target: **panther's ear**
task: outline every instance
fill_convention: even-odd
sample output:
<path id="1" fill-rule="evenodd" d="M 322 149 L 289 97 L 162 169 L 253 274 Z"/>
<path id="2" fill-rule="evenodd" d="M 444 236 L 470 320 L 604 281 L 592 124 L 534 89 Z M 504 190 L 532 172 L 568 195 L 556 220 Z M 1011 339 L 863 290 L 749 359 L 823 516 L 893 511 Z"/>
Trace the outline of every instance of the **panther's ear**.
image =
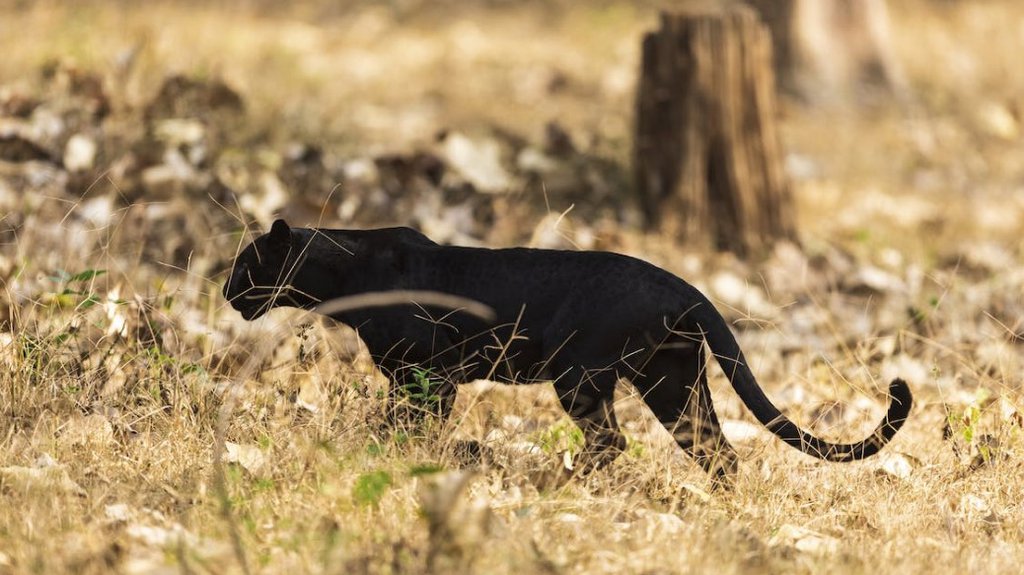
<path id="1" fill-rule="evenodd" d="M 278 219 L 273 222 L 269 235 L 269 244 L 275 248 L 287 250 L 291 243 L 291 230 L 289 225 L 282 219 Z"/>

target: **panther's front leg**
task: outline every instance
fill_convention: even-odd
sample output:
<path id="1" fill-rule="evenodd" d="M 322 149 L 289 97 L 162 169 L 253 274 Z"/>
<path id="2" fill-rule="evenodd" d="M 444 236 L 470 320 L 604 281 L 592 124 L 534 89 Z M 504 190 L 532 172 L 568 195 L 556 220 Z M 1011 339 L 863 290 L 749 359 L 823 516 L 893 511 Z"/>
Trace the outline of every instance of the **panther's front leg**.
<path id="1" fill-rule="evenodd" d="M 613 370 L 589 371 L 577 368 L 584 372 L 579 379 L 563 378 L 555 381 L 555 390 L 563 407 L 584 434 L 584 449 L 576 459 L 575 469 L 577 473 L 585 474 L 610 464 L 626 449 L 627 443 L 618 426 L 613 406 L 615 386 L 618 378 Z"/>

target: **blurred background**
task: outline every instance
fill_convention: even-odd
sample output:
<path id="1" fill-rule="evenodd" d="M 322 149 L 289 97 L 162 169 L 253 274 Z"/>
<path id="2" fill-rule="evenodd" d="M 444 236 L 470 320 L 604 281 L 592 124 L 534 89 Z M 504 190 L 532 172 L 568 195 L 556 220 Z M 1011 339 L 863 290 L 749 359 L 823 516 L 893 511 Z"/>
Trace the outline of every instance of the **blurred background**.
<path id="1" fill-rule="evenodd" d="M 585 247 L 614 247 L 615 232 L 642 230 L 631 169 L 640 45 L 644 33 L 658 28 L 658 9 L 689 3 L 546 1 L 256 2 L 5 2 L 0 23 L 0 112 L 4 137 L 0 159 L 16 162 L 22 152 L 65 161 L 56 186 L 70 200 L 115 195 L 119 204 L 187 197 L 205 206 L 213 199 L 263 227 L 278 213 L 300 224 L 417 225 L 440 240 L 503 245 L 529 241 L 544 215 L 568 211 Z M 1021 208 L 1020 121 L 1023 75 L 1015 73 L 1024 38 L 1024 11 L 1013 1 L 912 0 L 896 3 L 865 1 L 866 18 L 823 14 L 820 6 L 857 2 L 761 2 L 762 7 L 793 5 L 810 14 L 785 23 L 765 12 L 786 62 L 776 71 L 782 94 L 776 107 L 786 172 L 793 188 L 801 236 L 857 244 L 880 242 L 925 257 L 943 256 L 939 238 L 1013 238 Z M 4 228 L 22 225 L 8 198 Z M 6 174 L 0 189 L 26 192 Z"/>

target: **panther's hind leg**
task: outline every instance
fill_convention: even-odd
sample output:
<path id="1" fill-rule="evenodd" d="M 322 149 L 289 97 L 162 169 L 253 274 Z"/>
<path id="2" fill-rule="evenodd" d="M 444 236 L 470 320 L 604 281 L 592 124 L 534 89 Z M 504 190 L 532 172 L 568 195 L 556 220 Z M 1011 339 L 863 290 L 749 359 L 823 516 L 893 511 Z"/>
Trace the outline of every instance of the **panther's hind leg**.
<path id="1" fill-rule="evenodd" d="M 588 370 L 578 366 L 565 371 L 555 382 L 555 390 L 563 407 L 584 434 L 584 450 L 577 459 L 575 467 L 577 472 L 585 474 L 610 464 L 626 447 L 626 439 L 620 432 L 613 407 L 614 391 L 618 376 L 612 369 Z"/>
<path id="2" fill-rule="evenodd" d="M 665 428 L 671 433 L 677 444 L 710 474 L 716 486 L 727 487 L 737 467 L 736 453 L 723 434 L 712 401 L 707 383 L 704 345 L 694 342 L 692 347 L 660 350 L 655 352 L 632 381 L 645 402 Z"/>

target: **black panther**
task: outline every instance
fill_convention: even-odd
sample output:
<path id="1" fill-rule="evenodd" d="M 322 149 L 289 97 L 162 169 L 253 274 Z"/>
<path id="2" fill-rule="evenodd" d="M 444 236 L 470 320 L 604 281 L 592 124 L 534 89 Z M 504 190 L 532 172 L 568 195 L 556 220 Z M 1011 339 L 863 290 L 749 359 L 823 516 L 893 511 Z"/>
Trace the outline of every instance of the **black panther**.
<path id="1" fill-rule="evenodd" d="M 497 249 L 441 246 L 411 228 L 348 230 L 292 228 L 281 219 L 239 254 L 222 293 L 246 320 L 256 319 L 277 305 L 312 309 L 338 298 L 383 292 L 403 293 L 434 292 L 476 301 L 493 310 L 493 319 L 417 302 L 335 311 L 329 316 L 356 329 L 376 362 L 393 380 L 392 390 L 410 389 L 426 376 L 441 381 L 435 394 L 441 417 L 446 416 L 454 399 L 454 384 L 483 378 L 513 384 L 552 381 L 564 408 L 583 432 L 586 447 L 578 467 L 585 471 L 610 463 L 625 447 L 612 406 L 614 388 L 620 379 L 628 379 L 681 447 L 718 481 L 726 482 L 736 468 L 736 455 L 722 433 L 708 390 L 705 353 L 709 348 L 745 405 L 779 439 L 807 454 L 829 461 L 857 461 L 879 452 L 904 424 L 913 403 L 909 386 L 899 378 L 891 382 L 889 410 L 870 436 L 856 443 L 831 443 L 805 432 L 779 411 L 762 391 L 728 325 L 705 296 L 683 280 L 647 262 L 614 253 L 517 248 Z"/>

